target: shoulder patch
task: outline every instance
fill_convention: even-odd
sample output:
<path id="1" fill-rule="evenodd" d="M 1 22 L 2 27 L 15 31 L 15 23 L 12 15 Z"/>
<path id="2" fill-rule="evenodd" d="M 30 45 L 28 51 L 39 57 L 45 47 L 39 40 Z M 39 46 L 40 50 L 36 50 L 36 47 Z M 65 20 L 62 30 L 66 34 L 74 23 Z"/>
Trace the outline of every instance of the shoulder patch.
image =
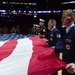
<path id="1" fill-rule="evenodd" d="M 59 34 L 56 35 L 58 39 L 59 38 L 62 36 Z"/>
<path id="2" fill-rule="evenodd" d="M 43 32 L 46 32 L 45 28 L 44 30 L 43 28 Z"/>

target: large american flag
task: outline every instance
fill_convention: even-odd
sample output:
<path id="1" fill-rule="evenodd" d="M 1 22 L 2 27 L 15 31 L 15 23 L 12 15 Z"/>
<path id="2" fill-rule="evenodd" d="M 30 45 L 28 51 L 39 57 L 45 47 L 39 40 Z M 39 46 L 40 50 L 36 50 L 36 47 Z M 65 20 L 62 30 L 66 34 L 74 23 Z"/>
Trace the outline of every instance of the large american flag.
<path id="1" fill-rule="evenodd" d="M 66 65 L 66 63 L 64 62 L 57 56 L 56 55 L 52 49 L 48 48 L 48 47 L 45 41 L 41 38 L 37 36 L 31 37 L 28 35 L 29 36 L 25 35 L 21 35 L 26 37 L 23 38 L 23 37 L 19 39 L 19 38 L 16 37 L 16 35 L 15 35 L 16 39 L 14 38 L 10 40 L 10 39 L 3 40 L 3 38 L 0 42 L 0 75 L 48 75 L 53 73 L 61 69 L 64 69 Z M 3 33 L 0 37 L 5 35 L 3 35 Z M 10 35 L 9 33 L 8 35 Z M 20 37 L 19 35 L 18 37 Z"/>
<path id="2" fill-rule="evenodd" d="M 19 39 L 26 38 L 31 36 L 31 34 L 21 34 L 12 33 L 8 34 L 0 34 L 0 41 L 4 41 L 8 40 Z"/>

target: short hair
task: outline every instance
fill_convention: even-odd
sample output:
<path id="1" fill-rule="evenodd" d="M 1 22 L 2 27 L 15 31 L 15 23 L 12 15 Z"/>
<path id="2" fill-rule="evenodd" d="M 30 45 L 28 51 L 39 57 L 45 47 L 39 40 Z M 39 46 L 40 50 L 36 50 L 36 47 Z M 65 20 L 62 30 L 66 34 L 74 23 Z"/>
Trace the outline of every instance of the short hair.
<path id="1" fill-rule="evenodd" d="M 62 12 L 68 16 L 73 16 L 74 18 L 75 15 L 73 10 L 72 9 L 69 9 L 65 10 Z"/>
<path id="2" fill-rule="evenodd" d="M 74 23 L 75 21 L 75 12 L 71 9 L 66 9 L 68 10 L 64 10 L 63 13 L 64 14 L 66 14 L 68 16 L 73 17 Z"/>
<path id="3" fill-rule="evenodd" d="M 50 19 L 49 22 L 54 23 L 52 24 L 56 25 L 56 20 L 54 19 Z"/>

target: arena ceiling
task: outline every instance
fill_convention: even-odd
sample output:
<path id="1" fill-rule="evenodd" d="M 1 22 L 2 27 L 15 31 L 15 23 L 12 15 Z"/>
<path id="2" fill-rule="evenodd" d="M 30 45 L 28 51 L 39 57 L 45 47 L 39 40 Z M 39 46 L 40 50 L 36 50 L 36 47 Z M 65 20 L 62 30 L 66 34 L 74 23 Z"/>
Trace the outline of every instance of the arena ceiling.
<path id="1" fill-rule="evenodd" d="M 70 3 L 70 1 L 73 1 L 71 0 L 10 0 L 12 1 L 8 0 L 0 0 L 0 9 L 8 9 L 6 10 L 13 9 L 18 9 L 31 10 L 48 10 L 61 9 L 66 9 L 71 8 L 69 9 L 74 9 L 74 7 L 75 3 Z M 69 2 L 69 3 L 64 4 L 66 3 L 63 2 Z M 5 2 L 6 2 L 6 3 L 5 4 Z M 29 4 L 26 4 L 27 3 Z M 32 3 L 33 3 L 33 4 L 32 5 Z"/>

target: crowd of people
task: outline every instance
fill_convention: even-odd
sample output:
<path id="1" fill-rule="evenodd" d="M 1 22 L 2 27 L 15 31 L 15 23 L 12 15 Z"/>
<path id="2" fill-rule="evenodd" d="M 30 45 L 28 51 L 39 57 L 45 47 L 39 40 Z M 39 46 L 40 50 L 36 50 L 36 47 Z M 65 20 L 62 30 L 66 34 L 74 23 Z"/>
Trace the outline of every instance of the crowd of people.
<path id="1" fill-rule="evenodd" d="M 20 34 L 20 29 L 18 24 L 16 27 L 14 26 L 10 28 L 9 29 L 6 25 L 2 28 L 1 26 L 0 29 L 0 33 L 3 34 L 3 33 L 6 34 L 11 33 L 15 33 Z"/>
<path id="2" fill-rule="evenodd" d="M 60 32 L 56 27 L 56 20 L 54 19 L 50 19 L 48 22 L 48 26 L 49 34 L 47 35 L 46 34 L 47 29 L 44 24 L 45 20 L 41 19 L 40 20 L 39 25 L 38 26 L 34 25 L 32 30 L 32 34 L 38 35 L 39 36 L 43 38 L 45 38 L 48 40 L 45 42 L 47 42 L 49 47 L 54 49 L 55 53 L 59 56 L 59 53 L 62 52 L 63 54 L 63 58 L 62 56 L 63 62 L 64 60 L 67 64 L 67 65 L 63 71 L 62 70 L 62 75 L 75 75 L 75 23 L 74 25 L 75 21 L 75 14 L 73 10 L 69 9 L 65 10 L 62 12 L 62 20 L 61 18 L 62 24 L 65 28 L 63 36 L 62 37 Z M 55 74 L 51 74 L 54 75 L 59 75 L 57 73 L 53 73 Z M 38 29 L 36 32 L 36 28 L 38 28 Z M 47 38 L 45 37 L 47 36 L 48 37 Z"/>

